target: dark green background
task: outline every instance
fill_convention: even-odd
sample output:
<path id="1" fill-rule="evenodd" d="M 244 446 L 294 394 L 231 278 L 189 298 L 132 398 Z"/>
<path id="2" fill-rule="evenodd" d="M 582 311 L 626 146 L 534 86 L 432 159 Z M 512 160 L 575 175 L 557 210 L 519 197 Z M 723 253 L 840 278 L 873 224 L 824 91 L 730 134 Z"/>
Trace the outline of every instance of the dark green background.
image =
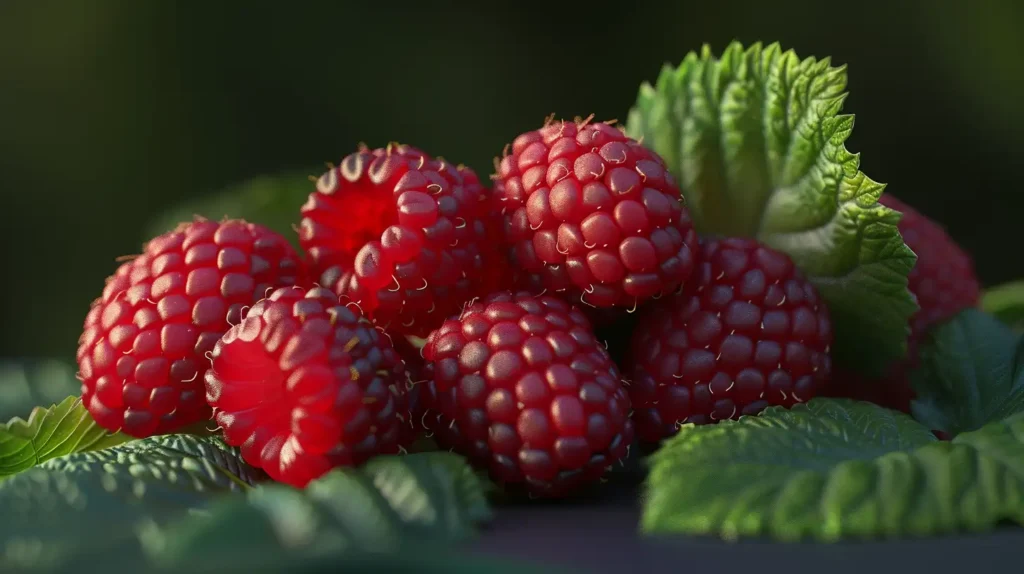
<path id="1" fill-rule="evenodd" d="M 627 2 L 526 6 L 484 2 L 476 4 L 353 2 L 245 2 L 133 0 L 0 0 L 0 228 L 3 280 L 0 284 L 0 356 L 72 356 L 88 303 L 99 294 L 117 255 L 138 252 L 146 222 L 165 208 L 250 176 L 318 165 L 344 156 L 361 140 L 375 146 L 399 139 L 488 173 L 492 159 L 517 133 L 537 127 L 548 113 L 624 119 L 640 82 L 707 41 L 719 52 L 730 39 L 778 41 L 804 55 L 830 56 L 850 67 L 850 96 L 845 110 L 859 115 L 850 148 L 863 154 L 864 171 L 945 224 L 974 254 L 986 285 L 1024 275 L 1018 248 L 1018 215 L 1024 204 L 1018 181 L 1024 144 L 1024 36 L 1024 1 L 845 2 Z"/>

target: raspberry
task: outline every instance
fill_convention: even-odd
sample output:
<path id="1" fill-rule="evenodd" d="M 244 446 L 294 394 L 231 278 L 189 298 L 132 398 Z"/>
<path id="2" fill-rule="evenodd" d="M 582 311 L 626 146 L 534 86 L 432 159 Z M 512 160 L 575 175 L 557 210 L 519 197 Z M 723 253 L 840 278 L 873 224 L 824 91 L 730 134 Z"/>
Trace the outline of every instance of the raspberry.
<path id="1" fill-rule="evenodd" d="M 356 302 L 368 316 L 394 333 L 423 336 L 456 311 L 464 301 L 491 288 L 492 275 L 483 273 L 488 267 L 503 268 L 490 259 L 497 247 L 486 240 L 495 202 L 471 169 L 434 159 L 414 148 L 393 144 L 384 149 L 362 149 L 346 157 L 340 165 L 323 174 L 302 210 L 300 241 L 310 257 L 312 270 L 321 277 L 321 284 Z"/>
<path id="2" fill-rule="evenodd" d="M 426 428 L 423 422 L 425 414 L 425 410 L 421 396 L 426 385 L 422 384 L 424 375 L 425 362 L 421 354 L 421 348 L 424 340 L 420 338 L 409 338 L 402 336 L 394 336 L 390 339 L 403 364 L 404 370 L 405 394 L 409 416 L 403 427 L 400 442 L 403 447 L 409 447 L 415 443 Z"/>
<path id="3" fill-rule="evenodd" d="M 511 154 L 500 159 L 494 192 L 503 204 L 506 233 L 514 265 L 535 278 L 535 282 L 594 307 L 624 306 L 630 309 L 652 297 L 675 290 L 692 272 L 698 241 L 687 209 L 681 204 L 681 194 L 661 157 L 606 123 L 590 124 L 589 120 L 571 123 L 560 121 L 518 136 L 511 145 Z M 517 282 L 525 288 L 529 281 Z"/>
<path id="4" fill-rule="evenodd" d="M 633 380 L 628 388 L 634 407 L 638 436 L 651 443 L 672 434 L 680 423 L 704 424 L 756 413 L 770 405 L 788 406 L 808 400 L 829 380 L 831 368 L 830 347 L 833 332 L 828 311 L 813 285 L 804 278 L 788 256 L 750 239 L 704 240 L 697 270 L 680 293 L 652 304 L 644 310 L 634 333 L 632 354 Z"/>
<path id="5" fill-rule="evenodd" d="M 424 351 L 429 382 L 423 397 L 438 415 L 436 442 L 465 455 L 482 468 L 488 468 L 495 481 L 514 487 L 522 487 L 536 496 L 563 496 L 578 486 L 599 479 L 613 463 L 624 457 L 633 438 L 633 426 L 627 415 L 631 406 L 617 369 L 603 345 L 596 340 L 583 313 L 558 297 L 502 292 L 468 306 L 459 318 L 448 320 L 428 337 Z"/>
<path id="6" fill-rule="evenodd" d="M 903 214 L 898 228 L 905 242 L 919 257 L 908 277 L 908 288 L 916 297 L 921 308 L 910 320 L 911 332 L 910 339 L 915 347 L 932 326 L 950 318 L 966 308 L 977 306 L 981 288 L 975 273 L 972 259 L 946 232 L 941 226 L 889 194 L 883 194 L 880 203 Z"/>
<path id="7" fill-rule="evenodd" d="M 908 278 L 908 289 L 916 296 L 920 309 L 910 319 L 910 334 L 908 340 L 908 352 L 904 360 L 893 363 L 884 376 L 870 379 L 845 371 L 835 373 L 833 384 L 829 386 L 828 394 L 870 401 L 893 409 L 909 412 L 911 400 L 915 397 L 907 375 L 918 364 L 918 346 L 931 327 L 951 318 L 964 309 L 977 306 L 981 289 L 971 258 L 946 232 L 942 226 L 886 192 L 879 202 L 903 214 L 898 227 L 906 245 L 917 254 L 918 259 Z"/>
<path id="8" fill-rule="evenodd" d="M 100 427 L 138 437 L 167 433 L 210 417 L 210 410 L 203 398 L 202 377 L 208 366 L 206 355 L 229 327 L 240 320 L 243 308 L 254 303 L 272 287 L 291 285 L 302 280 L 301 260 L 285 239 L 265 227 L 240 221 L 216 222 L 201 220 L 179 225 L 176 229 L 147 242 L 142 255 L 122 264 L 108 280 L 102 295 L 91 304 L 77 352 L 84 403 Z"/>
<path id="9" fill-rule="evenodd" d="M 223 429 L 226 443 L 240 447 L 243 458 L 250 464 L 264 469 L 271 478 L 300 488 L 334 467 L 359 464 L 375 454 L 398 452 L 403 419 L 406 414 L 403 363 L 388 339 L 354 309 L 340 304 L 338 296 L 321 287 L 307 291 L 296 287 L 279 289 L 253 307 L 242 322 L 229 330 L 214 348 L 211 368 L 205 378 L 208 402 L 215 410 L 215 420 Z"/>

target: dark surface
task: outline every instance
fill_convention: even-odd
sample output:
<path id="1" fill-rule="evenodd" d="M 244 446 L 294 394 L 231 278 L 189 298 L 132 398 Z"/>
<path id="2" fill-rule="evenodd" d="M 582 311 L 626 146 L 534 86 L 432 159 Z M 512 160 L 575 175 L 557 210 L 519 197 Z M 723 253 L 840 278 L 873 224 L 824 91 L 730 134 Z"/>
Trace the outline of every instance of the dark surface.
<path id="1" fill-rule="evenodd" d="M 751 573 L 764 570 L 788 573 L 857 573 L 916 572 L 932 574 L 1019 570 L 1024 556 L 1024 530 L 1007 528 L 989 534 L 901 541 L 825 544 L 788 544 L 760 541 L 727 542 L 720 540 L 678 536 L 644 537 L 637 532 L 640 514 L 637 479 L 608 486 L 599 498 L 566 503 L 522 503 L 496 507 L 496 519 L 473 545 L 474 552 L 526 560 L 575 572 L 600 574 L 633 572 L 652 573 Z"/>

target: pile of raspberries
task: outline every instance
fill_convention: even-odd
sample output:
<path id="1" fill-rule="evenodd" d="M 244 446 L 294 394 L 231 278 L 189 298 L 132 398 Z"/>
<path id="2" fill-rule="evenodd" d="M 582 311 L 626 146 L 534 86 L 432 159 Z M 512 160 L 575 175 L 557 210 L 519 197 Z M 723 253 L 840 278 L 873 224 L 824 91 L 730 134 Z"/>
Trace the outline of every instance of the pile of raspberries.
<path id="1" fill-rule="evenodd" d="M 680 189 L 660 157 L 610 123 L 548 120 L 542 128 L 519 135 L 505 150 L 488 187 L 472 170 L 405 145 L 358 149 L 318 178 L 301 212 L 299 255 L 284 237 L 253 222 L 194 220 L 148 242 L 141 255 L 122 262 L 87 315 L 77 354 L 84 404 L 99 425 L 140 438 L 212 425 L 254 465 L 276 480 L 300 488 L 335 467 L 357 465 L 376 455 L 401 453 L 429 437 L 437 447 L 459 452 L 507 489 L 545 497 L 563 496 L 601 478 L 636 442 L 656 444 L 686 423 L 707 424 L 757 413 L 768 405 L 790 406 L 818 395 L 851 396 L 906 410 L 912 395 L 905 379 L 921 334 L 931 325 L 977 303 L 979 289 L 970 260 L 939 226 L 887 195 L 882 202 L 904 213 L 900 231 L 919 259 L 909 283 L 922 308 L 912 320 L 911 352 L 884 380 L 868 381 L 833 369 L 829 355 L 833 336 L 828 307 L 789 257 L 750 238 L 697 237 Z M 633 333 L 622 347 L 610 349 L 600 333 Z"/>

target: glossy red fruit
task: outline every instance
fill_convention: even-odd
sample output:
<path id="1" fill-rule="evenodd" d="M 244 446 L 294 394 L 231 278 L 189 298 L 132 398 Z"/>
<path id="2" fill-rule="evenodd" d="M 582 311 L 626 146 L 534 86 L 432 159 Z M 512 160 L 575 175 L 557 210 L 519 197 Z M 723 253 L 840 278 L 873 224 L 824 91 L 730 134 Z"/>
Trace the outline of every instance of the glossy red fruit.
<path id="1" fill-rule="evenodd" d="M 494 203 L 490 193 L 471 169 L 432 158 L 410 146 L 390 145 L 384 149 L 361 149 L 321 176 L 303 208 L 299 239 L 321 284 L 358 305 L 366 315 L 395 334 L 425 335 L 458 310 L 464 301 L 493 289 L 507 266 L 498 262 L 502 249 L 491 241 L 495 218 Z"/>
<path id="2" fill-rule="evenodd" d="M 503 209 L 507 237 L 514 266 L 527 276 L 516 283 L 521 287 L 537 283 L 551 291 L 563 293 L 581 306 L 633 308 L 651 298 L 675 290 L 692 272 L 698 240 L 679 190 L 660 157 L 614 127 L 604 123 L 554 121 L 538 130 L 519 135 L 511 145 L 511 152 L 500 160 L 494 188 Z"/>
<path id="3" fill-rule="evenodd" d="M 512 487 L 523 487 L 535 496 L 564 496 L 580 486 L 595 481 L 625 455 L 633 437 L 633 427 L 628 417 L 630 404 L 616 368 L 603 345 L 596 340 L 584 314 L 558 297 L 505 292 L 492 295 L 467 307 L 458 318 L 449 320 L 429 336 L 424 351 L 429 382 L 424 397 L 437 419 L 428 422 L 439 444 L 468 456 L 475 464 L 488 469 L 496 481 Z"/>
<path id="4" fill-rule="evenodd" d="M 208 354 L 225 331 L 240 321 L 242 310 L 264 296 L 269 289 L 294 284 L 304 277 L 300 259 L 285 238 L 261 226 L 240 221 L 215 222 L 202 220 L 179 225 L 175 230 L 149 241 L 141 255 L 122 264 L 108 281 L 101 297 L 94 301 L 87 316 L 77 352 L 84 404 L 100 426 L 113 431 L 120 430 L 137 438 L 166 433 L 211 417 L 204 396 L 202 377 L 209 365 Z"/>
<path id="5" fill-rule="evenodd" d="M 300 488 L 335 467 L 356 465 L 377 454 L 395 454 L 399 449 L 402 428 L 407 420 L 403 363 L 388 338 L 359 313 L 355 305 L 343 306 L 336 295 L 325 289 L 283 288 L 253 306 L 243 321 L 227 332 L 213 351 L 212 367 L 205 376 L 207 398 L 227 443 L 241 448 L 242 457 L 250 464 L 263 469 L 271 478 Z"/>
<path id="6" fill-rule="evenodd" d="M 704 240 L 700 263 L 681 293 L 659 300 L 644 309 L 634 333 L 632 357 L 632 380 L 628 388 L 635 411 L 634 418 L 640 438 L 651 443 L 673 434 L 681 423 L 704 424 L 756 413 L 770 405 L 788 406 L 811 399 L 830 380 L 832 328 L 826 305 L 788 256 L 750 239 Z"/>
<path id="7" fill-rule="evenodd" d="M 918 347 L 929 330 L 935 325 L 951 318 L 961 311 L 978 305 L 981 289 L 971 257 L 949 236 L 943 227 L 890 194 L 882 194 L 880 203 L 902 213 L 898 228 L 906 244 L 917 256 L 917 262 L 908 277 L 908 288 L 916 297 L 921 309 L 910 318 L 910 334 L 908 340 L 908 352 L 904 360 L 893 363 L 884 377 L 871 379 L 849 372 L 837 370 L 827 392 L 828 396 L 838 396 L 870 401 L 892 409 L 908 412 L 914 395 L 908 376 L 918 363 Z"/>

